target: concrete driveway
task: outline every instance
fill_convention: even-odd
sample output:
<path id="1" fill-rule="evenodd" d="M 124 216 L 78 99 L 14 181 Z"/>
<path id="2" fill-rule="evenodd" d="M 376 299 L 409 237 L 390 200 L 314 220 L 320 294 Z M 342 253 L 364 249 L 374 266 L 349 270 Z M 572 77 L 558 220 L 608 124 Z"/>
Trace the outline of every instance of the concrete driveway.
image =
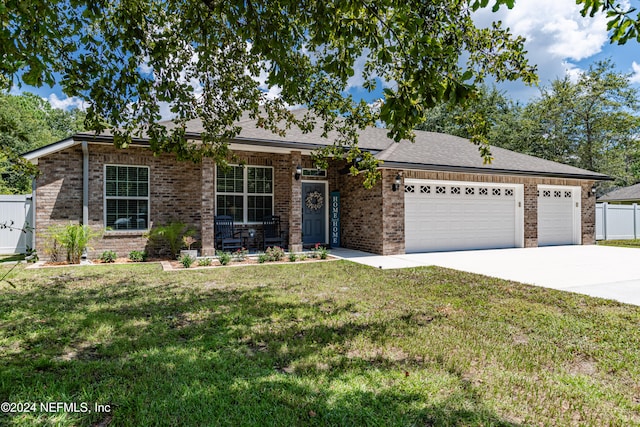
<path id="1" fill-rule="evenodd" d="M 629 304 L 640 305 L 640 249 L 589 245 L 591 246 L 563 246 L 521 249 L 506 249 L 450 252 L 381 256 L 339 248 L 332 250 L 332 254 L 352 261 L 383 269 L 402 268 L 435 265 L 540 286 L 615 300 Z"/>

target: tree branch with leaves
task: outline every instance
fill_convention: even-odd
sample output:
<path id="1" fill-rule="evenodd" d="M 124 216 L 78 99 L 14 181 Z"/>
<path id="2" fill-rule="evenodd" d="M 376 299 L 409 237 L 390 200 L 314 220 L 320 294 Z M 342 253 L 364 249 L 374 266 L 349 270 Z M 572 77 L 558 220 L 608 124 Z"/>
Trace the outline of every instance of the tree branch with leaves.
<path id="1" fill-rule="evenodd" d="M 358 148 L 357 129 L 383 122 L 392 140 L 413 139 L 413 129 L 425 119 L 425 111 L 443 100 L 462 101 L 490 74 L 499 81 L 521 79 L 528 83 L 536 82 L 535 69 L 526 61 L 522 37 L 515 37 L 498 22 L 488 28 L 476 28 L 471 13 L 489 4 L 488 0 L 381 0 L 377 1 L 205 0 L 52 1 L 43 3 L 28 0 L 9 2 L 0 12 L 5 31 L 0 34 L 0 47 L 4 53 L 0 72 L 7 86 L 21 82 L 36 86 L 61 84 L 65 93 L 87 101 L 87 129 L 99 132 L 110 129 L 117 147 L 127 147 L 134 137 L 147 137 L 154 152 L 175 152 L 180 159 L 198 160 L 206 156 L 223 163 L 228 155 L 228 141 L 240 132 L 236 123 L 244 113 L 258 119 L 258 125 L 280 134 L 292 125 L 307 130 L 320 125 L 324 133 L 337 128 L 339 136 L 330 155 L 343 156 Z M 361 78 L 368 91 L 384 84 L 384 99 L 377 110 L 347 94 L 351 78 Z M 186 125 L 192 119 L 201 119 L 204 130 L 198 142 L 186 139 Z M 174 117 L 171 127 L 161 123 L 160 106 L 167 105 Z M 288 107 L 303 104 L 313 113 L 298 120 Z M 513 7 L 513 0 L 495 0 L 492 8 Z M 267 90 L 276 88 L 279 94 L 275 99 L 267 97 Z M 372 162 L 366 172 L 374 175 L 376 163 Z M 364 69 L 356 69 L 356 62 L 364 58 Z"/>

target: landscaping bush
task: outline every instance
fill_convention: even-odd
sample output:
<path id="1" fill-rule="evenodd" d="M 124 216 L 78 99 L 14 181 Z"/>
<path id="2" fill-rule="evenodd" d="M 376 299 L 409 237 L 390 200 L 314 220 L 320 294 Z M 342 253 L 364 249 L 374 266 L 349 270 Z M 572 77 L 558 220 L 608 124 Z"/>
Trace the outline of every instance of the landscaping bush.
<path id="1" fill-rule="evenodd" d="M 70 224 L 65 226 L 52 226 L 47 229 L 47 237 L 48 243 L 45 244 L 45 252 L 49 255 L 50 261 L 55 262 L 60 261 L 60 253 L 63 248 L 66 253 L 66 261 L 73 264 L 78 264 L 85 249 L 87 249 L 89 244 L 92 239 L 100 235 L 91 229 L 89 226 L 77 224 Z"/>
<path id="2" fill-rule="evenodd" d="M 218 251 L 216 254 L 221 265 L 228 265 L 231 260 L 231 254 L 228 252 L 226 252 Z"/>
<path id="3" fill-rule="evenodd" d="M 102 253 L 100 258 L 102 262 L 107 263 L 114 263 L 117 258 L 117 253 L 111 250 L 107 250 Z"/>
<path id="4" fill-rule="evenodd" d="M 42 250 L 48 258 L 50 262 L 60 262 L 62 259 L 62 251 L 63 249 L 61 245 L 58 237 L 62 234 L 62 226 L 51 226 L 47 228 L 44 234 L 44 244 Z"/>
<path id="5" fill-rule="evenodd" d="M 264 253 L 260 253 L 257 258 L 257 262 L 260 264 L 262 264 L 268 261 L 268 256 Z"/>
<path id="6" fill-rule="evenodd" d="M 159 249 L 159 252 L 169 252 L 171 258 L 175 259 L 183 245 L 185 245 L 185 237 L 189 237 L 195 235 L 195 229 L 179 221 L 175 221 L 162 226 L 153 227 L 147 235 L 152 247 Z"/>
<path id="7" fill-rule="evenodd" d="M 248 254 L 248 250 L 244 248 L 242 248 L 232 253 L 232 257 L 233 261 L 240 262 L 244 261 L 246 258 Z"/>
<path id="8" fill-rule="evenodd" d="M 134 262 L 142 262 L 146 261 L 147 255 L 146 251 L 142 251 L 134 250 L 129 253 L 129 259 Z"/>
<path id="9" fill-rule="evenodd" d="M 289 261 L 292 262 L 296 262 L 298 258 L 298 257 L 295 253 L 291 252 L 288 257 Z"/>
<path id="10" fill-rule="evenodd" d="M 195 258 L 192 257 L 188 255 L 183 255 L 180 259 L 179 261 L 185 269 L 186 268 L 190 268 L 193 263 L 195 262 Z"/>
<path id="11" fill-rule="evenodd" d="M 201 266 L 211 266 L 212 264 L 212 259 L 207 257 L 208 258 L 202 258 L 198 260 L 198 265 Z"/>
<path id="12" fill-rule="evenodd" d="M 285 253 L 283 249 L 279 247 L 268 247 L 265 253 L 267 257 L 268 261 L 279 261 L 283 259 L 285 255 Z"/>
<path id="13" fill-rule="evenodd" d="M 312 249 L 312 253 L 314 258 L 326 259 L 328 255 L 329 251 L 326 247 L 319 245 L 321 244 L 316 244 L 314 248 Z"/>

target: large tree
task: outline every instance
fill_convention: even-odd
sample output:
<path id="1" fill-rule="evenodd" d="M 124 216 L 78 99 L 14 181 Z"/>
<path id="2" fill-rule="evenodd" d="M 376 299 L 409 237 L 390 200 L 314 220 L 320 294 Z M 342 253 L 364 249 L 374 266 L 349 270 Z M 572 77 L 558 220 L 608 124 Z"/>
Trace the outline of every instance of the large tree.
<path id="1" fill-rule="evenodd" d="M 8 0 L 0 10 L 3 30 L 0 34 L 0 74 L 8 86 L 21 81 L 30 85 L 61 84 L 65 93 L 88 101 L 87 128 L 98 131 L 112 129 L 117 146 L 125 147 L 135 135 L 145 132 L 154 151 L 176 152 L 180 158 L 196 159 L 210 155 L 220 162 L 228 155 L 226 142 L 240 131 L 234 124 L 244 112 L 259 118 L 259 125 L 278 133 L 295 124 L 306 130 L 315 124 L 310 115 L 298 122 L 286 107 L 294 104 L 308 106 L 325 131 L 335 127 L 340 132 L 333 154 L 343 153 L 342 147 L 349 148 L 349 156 L 364 155 L 357 150 L 356 128 L 382 121 L 393 139 L 412 138 L 412 129 L 424 120 L 425 110 L 444 99 L 460 101 L 489 73 L 499 81 L 520 78 L 530 83 L 535 81 L 535 70 L 525 60 L 522 37 L 514 37 L 497 22 L 488 28 L 477 28 L 472 19 L 473 10 L 488 6 L 489 0 L 379 0 L 375 1 L 315 0 L 118 0 L 49 0 Z M 359 78 L 368 90 L 385 83 L 384 100 L 379 109 L 371 109 L 365 102 L 356 102 L 346 93 L 351 78 Z M 185 122 L 195 118 L 203 119 L 204 129 L 201 142 L 185 140 Z M 177 125 L 169 130 L 159 123 L 161 105 L 169 105 Z M 513 0 L 494 0 L 494 9 L 513 6 Z M 268 90 L 279 93 L 275 98 L 268 96 Z M 365 162 L 373 172 L 375 162 Z M 362 71 L 355 68 L 364 59 Z"/>
<path id="2" fill-rule="evenodd" d="M 84 113 L 78 110 L 66 111 L 52 108 L 49 102 L 32 94 L 26 93 L 20 96 L 16 96 L 0 92 L 0 194 L 22 194 L 31 192 L 31 177 L 36 171 L 19 156 L 25 152 L 64 138 L 82 129 Z"/>
<path id="3" fill-rule="evenodd" d="M 513 102 L 505 95 L 495 89 L 481 88 L 463 104 L 443 103 L 427 111 L 427 119 L 419 128 L 427 130 L 449 133 L 467 138 L 482 138 L 489 144 L 607 174 L 615 179 L 613 185 L 622 186 L 633 184 L 640 181 L 640 94 L 629 84 L 629 76 L 616 72 L 611 61 L 601 61 L 593 64 L 574 81 L 568 77 L 554 80 L 548 87 L 541 88 L 540 96 L 523 106 Z M 601 183 L 601 191 L 612 183 Z"/>
<path id="4" fill-rule="evenodd" d="M 640 122 L 640 98 L 637 90 L 630 86 L 629 76 L 616 72 L 611 61 L 601 61 L 591 65 L 574 83 L 567 77 L 553 81 L 549 88 L 543 89 L 540 98 L 529 104 L 523 112 L 523 120 L 528 123 L 533 134 L 531 153 L 539 156 L 607 174 L 616 178 L 616 185 L 628 185 L 637 182 L 640 178 L 638 174 Z"/>

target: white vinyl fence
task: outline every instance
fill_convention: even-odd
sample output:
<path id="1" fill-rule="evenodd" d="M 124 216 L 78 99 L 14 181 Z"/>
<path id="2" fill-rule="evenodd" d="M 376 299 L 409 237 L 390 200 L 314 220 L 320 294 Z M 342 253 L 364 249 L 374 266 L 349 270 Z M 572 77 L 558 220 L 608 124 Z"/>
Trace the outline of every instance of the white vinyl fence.
<path id="1" fill-rule="evenodd" d="M 0 229 L 0 254 L 5 254 L 26 253 L 27 246 L 32 247 L 32 232 L 22 233 L 21 228 L 33 225 L 32 216 L 32 201 L 30 195 L 0 195 L 0 224 L 5 223 L 8 225 L 12 222 L 15 229 L 8 228 Z"/>
<path id="2" fill-rule="evenodd" d="M 636 204 L 630 205 L 622 205 L 603 203 L 596 203 L 596 240 L 621 240 L 636 239 L 640 238 L 640 209 Z"/>

